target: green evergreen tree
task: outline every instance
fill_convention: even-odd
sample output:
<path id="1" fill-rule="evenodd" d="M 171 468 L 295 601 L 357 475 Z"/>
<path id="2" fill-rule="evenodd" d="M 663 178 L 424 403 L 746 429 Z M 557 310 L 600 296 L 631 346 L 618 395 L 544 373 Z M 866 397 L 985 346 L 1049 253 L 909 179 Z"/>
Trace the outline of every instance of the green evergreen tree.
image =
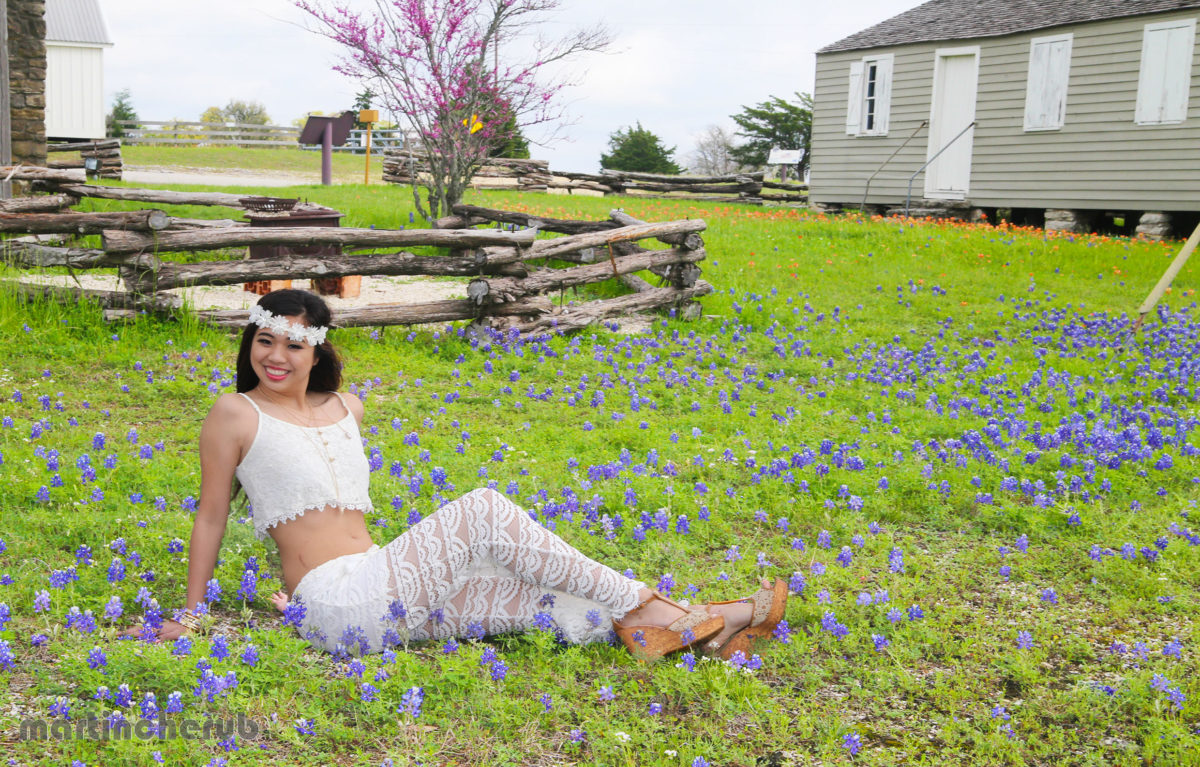
<path id="1" fill-rule="evenodd" d="M 352 108 L 356 116 L 355 122 L 353 128 L 359 130 L 366 130 L 367 124 L 357 120 L 357 115 L 360 111 L 373 109 L 372 104 L 373 100 L 377 95 L 368 87 L 364 87 L 363 91 L 357 94 Z"/>
<path id="2" fill-rule="evenodd" d="M 122 126 L 116 121 L 123 120 L 137 120 L 138 116 L 131 102 L 131 93 L 129 89 L 121 89 L 115 94 L 110 113 L 106 117 L 106 136 L 119 138 L 126 136 L 126 129 L 131 126 Z"/>
<path id="3" fill-rule="evenodd" d="M 663 146 L 661 139 L 652 132 L 642 127 L 639 120 L 636 127 L 630 127 L 617 131 L 610 135 L 609 142 L 610 154 L 602 154 L 600 164 L 605 169 L 677 175 L 682 173 L 681 168 L 673 161 L 674 147 L 668 149 Z"/>
<path id="4" fill-rule="evenodd" d="M 522 133 L 514 116 L 510 115 L 508 119 L 500 126 L 489 154 L 490 157 L 517 159 L 530 159 L 529 143 Z"/>
<path id="5" fill-rule="evenodd" d="M 775 96 L 753 107 L 743 107 L 742 112 L 731 117 L 740 129 L 736 135 L 748 138 L 746 142 L 733 148 L 729 155 L 743 166 L 758 167 L 765 165 L 771 148 L 788 149 L 803 149 L 804 153 L 799 169 L 802 179 L 809 166 L 809 153 L 811 137 L 813 99 L 810 94 L 796 92 L 797 103 L 791 103 Z"/>

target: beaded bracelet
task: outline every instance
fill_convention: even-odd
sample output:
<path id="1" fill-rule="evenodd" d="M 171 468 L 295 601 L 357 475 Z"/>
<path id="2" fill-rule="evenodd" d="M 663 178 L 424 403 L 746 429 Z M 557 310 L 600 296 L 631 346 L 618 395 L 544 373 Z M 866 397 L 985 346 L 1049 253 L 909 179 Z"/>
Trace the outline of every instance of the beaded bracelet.
<path id="1" fill-rule="evenodd" d="M 199 618 L 189 611 L 184 611 L 176 620 L 181 625 L 190 631 L 198 631 L 200 627 Z"/>

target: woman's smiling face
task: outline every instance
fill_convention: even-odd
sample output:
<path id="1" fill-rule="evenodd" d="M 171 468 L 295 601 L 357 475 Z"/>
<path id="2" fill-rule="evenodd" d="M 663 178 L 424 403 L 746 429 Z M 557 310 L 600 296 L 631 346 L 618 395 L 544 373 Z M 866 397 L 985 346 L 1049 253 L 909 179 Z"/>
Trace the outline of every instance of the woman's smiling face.
<path id="1" fill-rule="evenodd" d="M 251 366 L 262 384 L 274 389 L 289 389 L 298 388 L 302 391 L 306 389 L 310 372 L 317 363 L 315 348 L 306 342 L 292 340 L 285 334 L 278 334 L 261 327 L 256 333 L 251 344 L 250 355 Z M 294 316 L 284 317 L 289 323 L 304 326 L 303 318 Z"/>

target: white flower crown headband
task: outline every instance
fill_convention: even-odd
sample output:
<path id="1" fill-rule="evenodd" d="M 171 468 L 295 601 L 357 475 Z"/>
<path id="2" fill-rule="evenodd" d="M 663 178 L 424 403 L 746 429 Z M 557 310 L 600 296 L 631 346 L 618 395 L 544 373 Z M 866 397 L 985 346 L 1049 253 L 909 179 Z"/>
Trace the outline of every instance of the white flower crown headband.
<path id="1" fill-rule="evenodd" d="M 248 322 L 254 324 L 278 334 L 286 334 L 292 341 L 303 341 L 314 347 L 319 345 L 324 341 L 329 328 L 325 326 L 302 326 L 289 322 L 284 316 L 276 315 L 258 304 L 250 308 Z"/>

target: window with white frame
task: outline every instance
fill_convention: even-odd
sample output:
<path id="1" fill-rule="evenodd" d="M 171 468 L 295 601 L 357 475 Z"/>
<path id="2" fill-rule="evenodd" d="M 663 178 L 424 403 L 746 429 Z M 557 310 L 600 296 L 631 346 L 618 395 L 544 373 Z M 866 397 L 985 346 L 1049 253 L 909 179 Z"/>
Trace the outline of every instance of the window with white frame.
<path id="1" fill-rule="evenodd" d="M 1134 122 L 1141 125 L 1177 124 L 1186 120 L 1193 58 L 1196 22 L 1194 18 L 1145 25 Z"/>
<path id="2" fill-rule="evenodd" d="M 890 109 L 893 64 L 894 58 L 891 53 L 865 57 L 860 61 L 851 62 L 850 71 L 846 131 L 850 136 L 887 135 Z"/>
<path id="3" fill-rule="evenodd" d="M 1031 40 L 1024 123 L 1024 131 L 1041 131 L 1062 129 L 1065 119 L 1073 34 L 1051 36 L 1035 38 Z"/>

